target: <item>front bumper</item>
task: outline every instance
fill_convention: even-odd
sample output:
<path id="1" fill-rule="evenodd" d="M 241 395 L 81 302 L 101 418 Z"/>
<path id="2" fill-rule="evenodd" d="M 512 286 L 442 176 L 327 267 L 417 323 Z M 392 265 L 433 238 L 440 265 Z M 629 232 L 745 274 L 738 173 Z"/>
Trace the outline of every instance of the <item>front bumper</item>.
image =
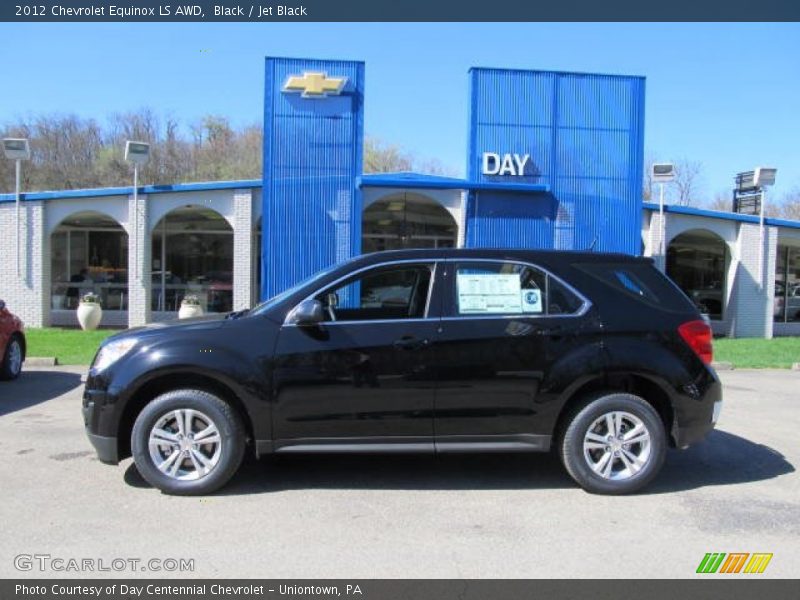
<path id="1" fill-rule="evenodd" d="M 97 452 L 98 459 L 105 464 L 116 465 L 119 463 L 118 448 L 117 437 L 109 437 L 93 434 L 86 429 L 87 436 Z"/>
<path id="2" fill-rule="evenodd" d="M 82 411 L 86 434 L 96 451 L 99 460 L 104 463 L 115 465 L 119 463 L 119 455 L 117 436 L 103 435 L 103 429 L 108 429 L 103 422 L 108 412 L 108 396 L 105 391 L 85 389 L 84 393 Z"/>

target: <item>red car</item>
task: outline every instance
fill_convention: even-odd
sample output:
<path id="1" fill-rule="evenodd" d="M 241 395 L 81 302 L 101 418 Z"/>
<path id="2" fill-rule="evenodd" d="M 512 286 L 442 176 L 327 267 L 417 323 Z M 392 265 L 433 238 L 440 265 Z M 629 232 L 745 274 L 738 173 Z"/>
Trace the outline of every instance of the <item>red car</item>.
<path id="1" fill-rule="evenodd" d="M 9 380 L 18 377 L 22 369 L 22 364 L 25 358 L 26 345 L 22 321 L 7 309 L 4 301 L 0 300 L 0 380 Z"/>

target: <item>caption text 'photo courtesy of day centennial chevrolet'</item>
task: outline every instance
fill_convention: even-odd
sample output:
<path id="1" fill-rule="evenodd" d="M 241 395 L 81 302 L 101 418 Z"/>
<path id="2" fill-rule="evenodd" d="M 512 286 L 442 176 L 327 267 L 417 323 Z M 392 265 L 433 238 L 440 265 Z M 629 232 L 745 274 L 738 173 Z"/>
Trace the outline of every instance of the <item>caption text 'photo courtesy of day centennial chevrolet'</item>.
<path id="1" fill-rule="evenodd" d="M 690 300 L 647 259 L 618 254 L 553 251 L 444 249 L 380 252 L 363 255 L 327 269 L 251 309 L 128 330 L 108 338 L 99 349 L 89 373 L 82 403 L 86 430 L 102 462 L 113 464 L 132 454 L 138 471 L 152 485 L 170 494 L 207 494 L 223 486 L 236 472 L 246 452 L 258 456 L 273 453 L 378 452 L 475 452 L 556 451 L 573 480 L 589 492 L 615 494 L 639 491 L 657 475 L 669 447 L 684 448 L 700 440 L 715 426 L 721 406 L 721 385 L 712 367 L 711 330 Z"/>

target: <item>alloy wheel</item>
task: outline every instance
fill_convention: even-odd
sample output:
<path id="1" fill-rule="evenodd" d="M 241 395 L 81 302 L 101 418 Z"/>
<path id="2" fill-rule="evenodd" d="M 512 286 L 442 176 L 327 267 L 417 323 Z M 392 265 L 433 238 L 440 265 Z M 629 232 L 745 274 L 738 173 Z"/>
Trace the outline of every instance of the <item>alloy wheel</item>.
<path id="1" fill-rule="evenodd" d="M 149 436 L 149 451 L 151 460 L 158 470 L 171 478 L 186 481 L 198 480 L 207 476 L 219 463 L 222 451 L 222 441 L 219 429 L 212 419 L 202 412 L 191 409 L 180 409 L 170 411 L 159 418 L 151 429 Z"/>
<path id="2" fill-rule="evenodd" d="M 583 440 L 583 452 L 585 461 L 595 474 L 609 480 L 625 480 L 636 476 L 648 463 L 651 453 L 651 435 L 643 421 L 633 414 L 623 411 L 611 411 L 597 418 L 588 428 Z"/>

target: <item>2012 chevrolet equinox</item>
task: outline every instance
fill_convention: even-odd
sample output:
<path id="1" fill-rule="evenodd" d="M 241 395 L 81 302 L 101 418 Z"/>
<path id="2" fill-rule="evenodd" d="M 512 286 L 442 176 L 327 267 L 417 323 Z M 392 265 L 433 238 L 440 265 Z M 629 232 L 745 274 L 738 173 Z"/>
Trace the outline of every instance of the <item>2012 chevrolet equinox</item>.
<path id="1" fill-rule="evenodd" d="M 545 451 L 555 447 L 573 480 L 589 492 L 617 494 L 639 490 L 654 478 L 662 466 L 668 446 L 685 447 L 703 438 L 716 422 L 721 404 L 721 386 L 711 366 L 711 331 L 688 298 L 646 259 L 610 254 L 544 251 L 451 249 L 384 252 L 361 256 L 326 270 L 250 310 L 150 326 L 122 332 L 104 341 L 91 366 L 82 403 L 86 429 L 101 461 L 114 464 L 130 453 L 145 480 L 170 494 L 207 494 L 227 483 L 237 470 L 246 451 L 259 455 L 292 452 L 388 452 Z"/>

